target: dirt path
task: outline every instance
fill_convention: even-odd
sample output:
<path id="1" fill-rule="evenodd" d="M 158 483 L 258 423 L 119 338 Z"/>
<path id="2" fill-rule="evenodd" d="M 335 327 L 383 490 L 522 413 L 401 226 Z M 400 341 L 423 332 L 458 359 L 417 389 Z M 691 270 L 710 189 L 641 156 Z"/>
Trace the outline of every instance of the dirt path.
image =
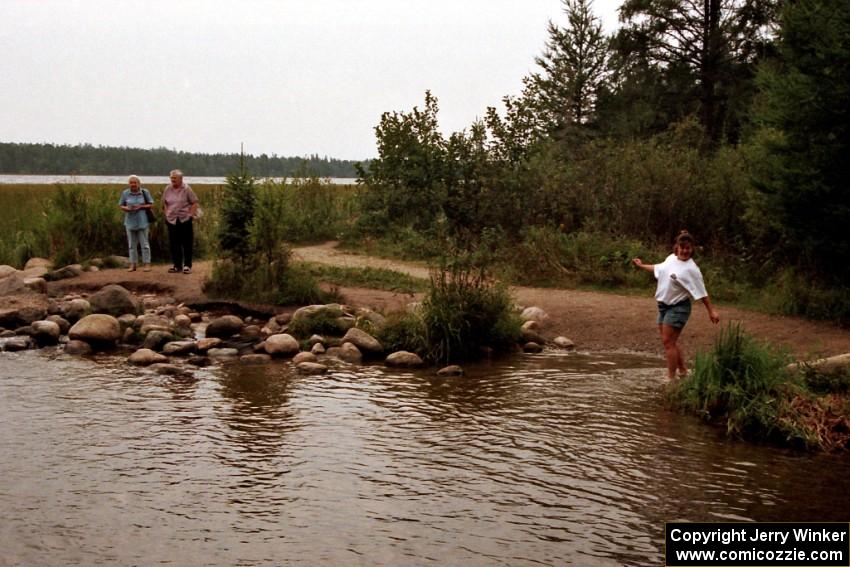
<path id="1" fill-rule="evenodd" d="M 524 287 L 513 287 L 512 292 L 519 305 L 540 307 L 550 315 L 543 331 L 550 336 L 562 335 L 570 338 L 583 350 L 626 350 L 657 353 L 661 351 L 655 319 L 655 303 L 650 293 L 645 297 L 619 295 L 611 293 Z M 720 305 L 721 321 L 740 321 L 746 330 L 775 344 L 787 346 L 797 357 L 828 356 L 850 352 L 850 332 L 830 324 L 807 321 L 797 318 L 773 316 Z M 211 267 L 211 262 L 198 262 L 190 275 L 167 273 L 167 266 L 154 266 L 151 272 L 115 270 L 86 273 L 79 277 L 49 284 L 56 290 L 95 290 L 109 283 L 117 283 L 134 290 L 170 294 L 178 301 L 190 301 L 203 297 L 202 284 Z M 424 278 L 428 276 L 428 268 L 423 264 L 395 261 L 341 252 L 331 242 L 320 245 L 295 248 L 295 258 L 311 262 L 341 266 L 386 268 Z M 359 288 L 342 288 L 341 292 L 349 303 L 388 311 L 399 309 L 416 298 L 412 295 Z M 683 334 L 682 343 L 687 353 L 711 345 L 720 326 L 712 326 L 701 304 L 695 304 L 693 315 Z"/>

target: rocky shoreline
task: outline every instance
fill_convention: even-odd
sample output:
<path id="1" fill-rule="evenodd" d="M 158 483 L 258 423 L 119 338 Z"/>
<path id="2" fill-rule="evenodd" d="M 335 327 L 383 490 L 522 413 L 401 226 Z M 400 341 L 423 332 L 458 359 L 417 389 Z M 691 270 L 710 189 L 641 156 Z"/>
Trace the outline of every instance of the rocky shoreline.
<path id="1" fill-rule="evenodd" d="M 417 354 L 404 351 L 388 352 L 372 334 L 381 329 L 385 321 L 384 315 L 370 308 L 355 308 L 338 304 L 304 306 L 292 312 L 272 312 L 241 306 L 238 302 L 218 301 L 177 302 L 173 297 L 156 292 L 135 294 L 121 285 L 109 284 L 92 293 L 69 293 L 49 295 L 47 281 L 77 277 L 84 272 L 82 265 L 66 266 L 54 271 L 48 259 L 32 259 L 22 271 L 0 265 L 0 350 L 8 352 L 55 346 L 66 354 L 80 356 L 101 352 L 128 353 L 127 365 L 150 367 L 161 374 L 189 374 L 192 368 L 229 361 L 245 364 L 268 364 L 280 359 L 291 359 L 298 373 L 321 374 L 327 372 L 329 359 L 352 364 L 379 362 L 394 368 L 418 368 L 426 365 Z M 523 337 L 516 349 L 532 353 L 542 351 L 545 345 L 568 350 L 574 348 L 572 341 L 560 336 L 548 342 L 540 333 L 540 322 L 548 316 L 540 308 L 524 309 Z M 462 367 L 450 366 L 437 371 L 445 375 L 463 375 Z M 119 264 L 126 259 L 110 258 L 110 264 Z M 299 341 L 295 335 L 304 336 L 310 332 L 309 339 Z M 99 270 L 95 262 L 88 270 Z M 313 328 L 327 331 L 311 333 Z"/>

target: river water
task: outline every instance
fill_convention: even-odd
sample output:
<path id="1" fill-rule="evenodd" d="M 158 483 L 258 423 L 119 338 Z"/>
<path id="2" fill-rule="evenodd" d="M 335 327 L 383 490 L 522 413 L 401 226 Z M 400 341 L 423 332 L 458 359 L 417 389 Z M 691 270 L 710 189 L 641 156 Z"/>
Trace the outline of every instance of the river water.
<path id="1" fill-rule="evenodd" d="M 660 361 L 632 355 L 549 354 L 525 355 L 498 364 L 473 366 L 465 378 L 441 378 L 428 371 L 409 372 L 339 363 L 327 376 L 297 376 L 288 361 L 264 366 L 223 365 L 195 371 L 194 379 L 167 377 L 124 365 L 123 357 L 72 358 L 46 349 L 0 355 L 0 565 L 488 565 L 661 565 L 664 521 L 783 520 L 847 521 L 850 462 L 846 457 L 812 455 L 726 440 L 719 431 L 663 408 Z"/>

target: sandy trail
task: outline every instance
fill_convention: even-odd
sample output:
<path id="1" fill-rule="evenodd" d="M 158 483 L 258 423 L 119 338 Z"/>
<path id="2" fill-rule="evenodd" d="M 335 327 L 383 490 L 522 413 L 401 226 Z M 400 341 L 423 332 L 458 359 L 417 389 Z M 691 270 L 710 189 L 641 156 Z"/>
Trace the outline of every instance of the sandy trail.
<path id="1" fill-rule="evenodd" d="M 626 350 L 660 354 L 661 347 L 655 320 L 656 307 L 650 291 L 645 296 L 621 295 L 611 293 L 517 286 L 510 288 L 518 304 L 525 306 L 538 306 L 549 314 L 543 333 L 549 336 L 563 335 L 573 340 L 580 348 L 590 350 Z M 850 331 L 828 323 L 814 322 L 792 317 L 775 316 L 719 305 L 722 322 L 739 321 L 746 330 L 775 344 L 787 347 L 799 358 L 826 356 L 850 352 Z M 95 290 L 108 283 L 117 283 L 138 291 L 152 291 L 172 295 L 178 302 L 205 298 L 201 287 L 211 268 L 211 262 L 197 262 L 191 275 L 167 274 L 167 265 L 154 266 L 151 272 L 114 270 L 86 273 L 79 277 L 49 284 L 55 290 Z M 383 259 L 338 251 L 334 241 L 319 245 L 294 248 L 295 259 L 338 266 L 386 268 L 422 278 L 428 278 L 428 268 L 424 264 Z M 376 290 L 344 287 L 340 290 L 349 303 L 388 311 L 395 310 L 416 299 L 413 295 Z M 721 326 L 712 326 L 702 305 L 698 303 L 680 341 L 687 354 L 711 345 Z"/>

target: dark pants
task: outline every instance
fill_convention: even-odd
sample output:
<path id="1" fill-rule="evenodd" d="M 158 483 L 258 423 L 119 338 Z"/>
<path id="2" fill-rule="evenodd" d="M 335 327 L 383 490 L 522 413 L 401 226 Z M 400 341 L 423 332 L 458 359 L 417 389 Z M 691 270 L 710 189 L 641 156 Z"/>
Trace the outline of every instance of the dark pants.
<path id="1" fill-rule="evenodd" d="M 192 266 L 193 240 L 193 227 L 192 218 L 182 222 L 177 219 L 176 224 L 166 223 L 168 230 L 170 249 L 173 265 L 176 269 L 181 269 L 185 266 L 191 268 Z"/>

